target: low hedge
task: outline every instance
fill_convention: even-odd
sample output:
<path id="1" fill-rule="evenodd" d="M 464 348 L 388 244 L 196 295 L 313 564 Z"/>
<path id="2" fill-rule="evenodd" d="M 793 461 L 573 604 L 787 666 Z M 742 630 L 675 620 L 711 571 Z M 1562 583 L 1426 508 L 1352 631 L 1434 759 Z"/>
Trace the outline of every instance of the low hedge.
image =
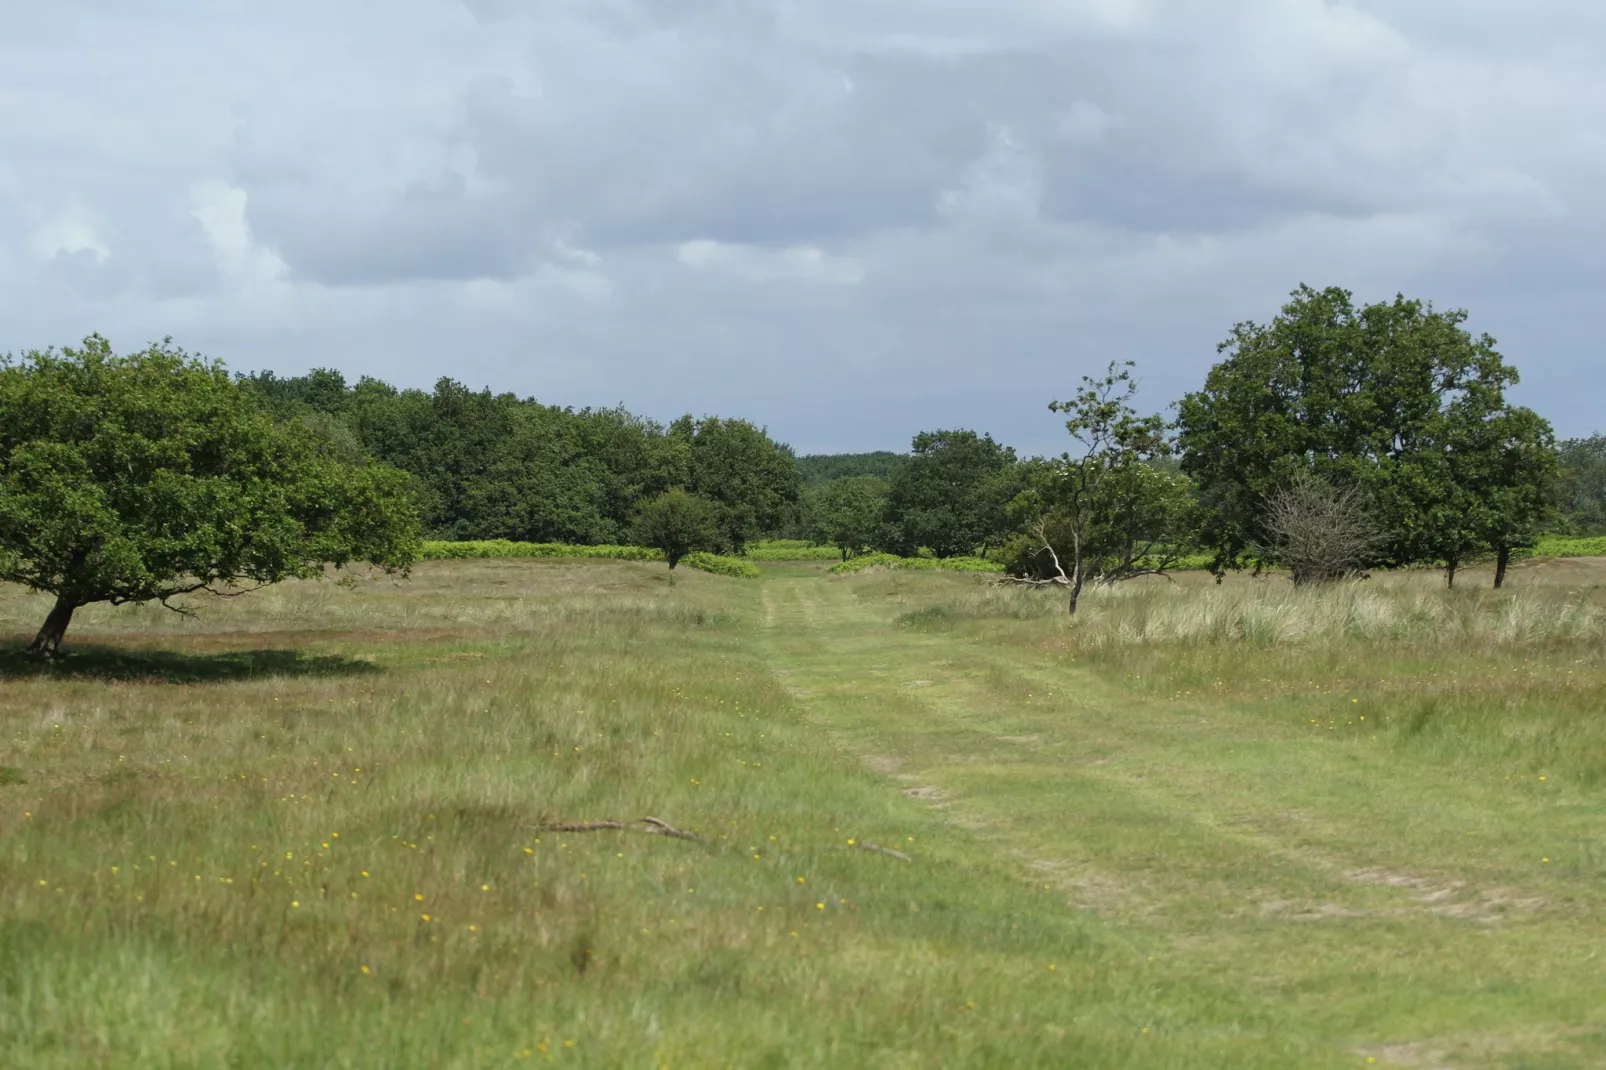
<path id="1" fill-rule="evenodd" d="M 425 560 L 492 558 L 592 558 L 637 561 L 661 561 L 665 559 L 661 551 L 652 548 L 614 545 L 585 545 L 517 542 L 498 539 L 470 541 L 424 541 L 421 557 Z"/>
<path id="2" fill-rule="evenodd" d="M 832 567 L 828 572 L 835 574 L 850 574 L 878 568 L 893 569 L 932 570 L 985 573 L 995 573 L 1005 571 L 1002 564 L 976 557 L 930 558 L 906 558 L 884 553 L 870 553 L 856 557 Z"/>
<path id="3" fill-rule="evenodd" d="M 499 539 L 471 541 L 425 541 L 420 557 L 424 560 L 443 560 L 497 558 L 582 558 L 633 561 L 665 561 L 664 554 L 660 550 L 644 547 L 609 545 L 585 545 L 517 542 Z M 699 571 L 741 578 L 756 578 L 761 574 L 755 565 L 738 559 L 700 552 L 684 556 L 680 563 Z"/>
<path id="4" fill-rule="evenodd" d="M 841 553 L 836 547 L 815 545 L 803 540 L 763 540 L 747 544 L 742 556 L 747 560 L 757 562 L 787 562 L 841 560 Z"/>
<path id="5" fill-rule="evenodd" d="M 682 557 L 679 563 L 690 568 L 715 574 L 745 579 L 757 579 L 761 574 L 759 567 L 745 560 L 703 552 L 693 552 Z"/>
<path id="6" fill-rule="evenodd" d="M 1557 558 L 1595 556 L 1606 556 L 1606 536 L 1562 536 L 1549 535 L 1541 536 L 1529 554 L 1536 558 Z"/>

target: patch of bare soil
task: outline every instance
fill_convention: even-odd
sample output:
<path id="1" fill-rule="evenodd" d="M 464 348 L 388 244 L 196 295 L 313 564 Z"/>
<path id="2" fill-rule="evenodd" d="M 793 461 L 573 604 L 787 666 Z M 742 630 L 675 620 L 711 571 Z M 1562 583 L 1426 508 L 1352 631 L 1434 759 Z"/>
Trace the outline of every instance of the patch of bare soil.
<path id="1" fill-rule="evenodd" d="M 1410 903 L 1384 907 L 1358 907 L 1332 902 L 1318 903 L 1278 900 L 1262 903 L 1258 911 L 1262 917 L 1278 917 L 1296 921 L 1316 921 L 1343 918 L 1434 916 L 1461 919 L 1490 924 L 1534 913 L 1546 905 L 1545 900 L 1507 887 L 1473 888 L 1465 881 L 1390 871 L 1377 866 L 1344 872 L 1343 878 L 1353 883 L 1399 890 L 1409 895 Z"/>
<path id="2" fill-rule="evenodd" d="M 1132 885 L 1060 860 L 1038 859 L 1029 863 L 1036 877 L 1063 890 L 1072 904 L 1078 908 L 1109 915 L 1149 911 L 1153 905 Z"/>
<path id="3" fill-rule="evenodd" d="M 1414 1070 L 1454 1070 L 1445 1060 L 1447 1054 L 1421 1043 L 1401 1043 L 1354 1049 L 1356 1053 L 1374 1060 L 1381 1065 L 1416 1068 Z"/>

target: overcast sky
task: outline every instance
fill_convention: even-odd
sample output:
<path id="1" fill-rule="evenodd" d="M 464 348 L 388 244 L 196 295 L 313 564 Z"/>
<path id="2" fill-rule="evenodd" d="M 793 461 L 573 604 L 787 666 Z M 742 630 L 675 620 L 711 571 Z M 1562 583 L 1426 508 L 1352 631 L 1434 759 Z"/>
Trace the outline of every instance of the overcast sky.
<path id="1" fill-rule="evenodd" d="M 54 0 L 11 4 L 0 22 L 0 352 L 69 343 L 97 329 L 124 350 L 167 335 L 236 369 L 332 367 L 426 388 L 441 376 L 575 406 L 619 403 L 665 420 L 685 411 L 749 417 L 803 452 L 904 448 L 918 429 L 974 426 L 1028 451 L 1060 451 L 1064 428 L 1045 406 L 1112 359 L 1136 359 L 1152 409 L 1198 386 L 1232 322 L 1272 317 L 1295 284 L 1343 285 L 1368 301 L 1403 292 L 1466 309 L 1524 375 L 1520 396 L 1569 436 L 1606 428 L 1601 314 L 1606 261 L 1606 5 L 1596 0 L 759 0 Z"/>

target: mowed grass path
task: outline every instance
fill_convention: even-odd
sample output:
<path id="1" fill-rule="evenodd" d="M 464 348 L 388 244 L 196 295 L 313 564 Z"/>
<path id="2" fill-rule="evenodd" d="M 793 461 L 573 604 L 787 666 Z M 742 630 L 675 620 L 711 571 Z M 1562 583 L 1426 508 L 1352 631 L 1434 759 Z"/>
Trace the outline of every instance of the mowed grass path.
<path id="1" fill-rule="evenodd" d="M 1225 1038 L 1299 1052 L 1286 1065 L 1606 1066 L 1606 955 L 1602 955 L 1606 806 L 1599 790 L 1527 766 L 1438 761 L 1365 724 L 1403 701 L 1398 679 L 1336 688 L 1312 652 L 1309 681 L 1265 680 L 1273 697 L 1254 702 L 1210 688 L 1179 694 L 1077 665 L 1041 625 L 1026 630 L 1046 643 L 1000 642 L 984 628 L 964 636 L 888 626 L 889 602 L 934 580 L 893 579 L 872 590 L 800 576 L 765 587 L 768 655 L 806 709 L 902 791 L 938 809 L 947 821 L 1094 917 L 1097 937 L 1132 954 L 1129 966 L 1154 984 L 1153 1027 L 1173 1037 Z M 1519 655 L 1500 671 L 1534 672 Z"/>
<path id="2" fill-rule="evenodd" d="M 756 584 L 692 574 L 670 585 L 660 565 L 516 561 L 429 563 L 404 585 L 289 585 L 182 620 L 160 610 L 90 612 L 73 633 L 78 657 L 44 676 L 16 657 L 0 658 L 0 1066 L 838 1066 L 1343 1067 L 1360 1065 L 1586 1067 L 1604 1063 L 1601 788 L 1511 763 L 1448 761 L 1361 725 L 1394 700 L 1376 686 L 1347 693 L 1315 668 L 1306 694 L 1279 676 L 1266 690 L 1180 687 L 1068 654 L 1059 621 L 925 630 L 899 618 L 914 603 L 975 585 L 973 576 L 827 578 L 814 566 L 772 566 Z M 650 816 L 699 832 L 698 843 L 625 832 L 542 833 L 543 823 Z M 13 591 L 0 596 L 0 623 L 20 640 L 42 604 Z"/>

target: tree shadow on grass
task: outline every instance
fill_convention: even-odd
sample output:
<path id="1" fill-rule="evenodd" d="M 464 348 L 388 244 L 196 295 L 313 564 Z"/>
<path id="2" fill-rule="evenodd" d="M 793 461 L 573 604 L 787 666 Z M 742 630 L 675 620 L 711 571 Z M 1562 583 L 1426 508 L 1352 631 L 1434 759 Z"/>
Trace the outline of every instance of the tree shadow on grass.
<path id="1" fill-rule="evenodd" d="M 88 680 L 185 684 L 226 682 L 267 677 L 333 677 L 370 675 L 383 671 L 369 661 L 331 655 L 310 655 L 299 651 L 276 649 L 195 654 L 166 651 L 133 651 L 109 647 L 77 645 L 57 659 L 38 659 L 22 649 L 0 649 L 0 681 L 35 679 Z"/>

